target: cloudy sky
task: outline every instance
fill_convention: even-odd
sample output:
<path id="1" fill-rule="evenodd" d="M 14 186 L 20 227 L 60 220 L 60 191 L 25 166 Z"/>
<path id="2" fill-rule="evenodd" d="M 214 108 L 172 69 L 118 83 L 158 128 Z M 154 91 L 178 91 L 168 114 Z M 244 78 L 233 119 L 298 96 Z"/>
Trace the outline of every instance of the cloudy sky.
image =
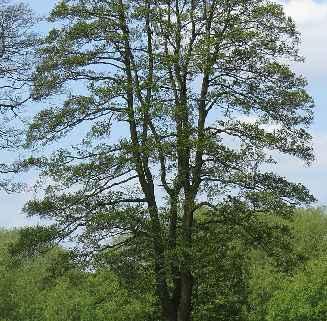
<path id="1" fill-rule="evenodd" d="M 313 135 L 316 158 L 316 162 L 309 169 L 296 161 L 290 161 L 286 164 L 282 164 L 282 173 L 293 180 L 299 180 L 309 187 L 318 199 L 320 204 L 327 204 L 327 190 L 325 186 L 327 177 L 327 128 L 326 124 L 327 118 L 327 111 L 326 107 L 327 101 L 327 31 L 327 0 L 291 0 L 289 1 L 283 1 L 286 13 L 291 16 L 295 20 L 302 35 L 302 52 L 306 59 L 305 63 L 295 67 L 299 72 L 305 75 L 309 82 L 309 91 L 315 100 L 316 107 L 315 120 L 311 131 Z"/>
<path id="2" fill-rule="evenodd" d="M 316 109 L 315 120 L 311 130 L 314 138 L 314 144 L 316 156 L 316 162 L 309 168 L 297 161 L 288 158 L 283 161 L 280 167 L 279 172 L 283 175 L 287 176 L 290 180 L 302 182 L 311 189 L 312 193 L 318 198 L 320 205 L 327 204 L 327 162 L 327 110 L 325 107 L 327 103 L 327 0 L 279 0 L 285 7 L 286 13 L 294 18 L 302 35 L 302 53 L 306 58 L 306 63 L 296 66 L 296 70 L 307 78 L 309 82 L 308 90 L 315 99 Z M 32 222 L 21 215 L 21 209 L 24 203 L 28 198 L 29 194 L 11 195 L 0 194 L 0 227 L 7 227 L 20 226 Z M 53 7 L 56 2 L 55 0 L 28 0 L 26 1 L 38 14 L 46 14 L 49 8 Z"/>

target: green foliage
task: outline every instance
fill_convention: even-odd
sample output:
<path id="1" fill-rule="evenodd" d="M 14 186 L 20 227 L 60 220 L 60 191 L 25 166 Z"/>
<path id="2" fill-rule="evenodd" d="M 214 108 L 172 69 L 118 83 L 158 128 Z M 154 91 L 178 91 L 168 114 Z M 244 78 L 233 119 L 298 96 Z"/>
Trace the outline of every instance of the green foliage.
<path id="1" fill-rule="evenodd" d="M 128 289 L 123 287 L 121 281 L 109 270 L 99 270 L 92 272 L 85 272 L 73 263 L 69 254 L 61 249 L 56 248 L 44 254 L 21 259 L 18 264 L 16 259 L 10 255 L 9 251 L 13 243 L 17 242 L 18 237 L 17 232 L 0 232 L 0 320 L 13 321 L 103 321 L 107 320 L 138 321 L 152 321 L 154 297 L 151 291 L 135 292 L 131 295 Z"/>
<path id="2" fill-rule="evenodd" d="M 36 167 L 40 172 L 41 197 L 29 201 L 23 210 L 29 215 L 47 219 L 54 224 L 48 229 L 32 229 L 23 231 L 20 245 L 36 245 L 38 241 L 51 244 L 67 239 L 75 245 L 75 254 L 95 262 L 99 255 L 112 263 L 111 272 L 124 265 L 125 281 L 130 270 L 148 280 L 164 319 L 171 321 L 189 321 L 193 317 L 200 319 L 213 317 L 218 320 L 244 318 L 248 284 L 246 276 L 248 251 L 243 248 L 261 248 L 287 269 L 291 261 L 285 253 L 289 250 L 288 226 L 282 220 L 292 216 L 294 207 L 311 203 L 315 199 L 303 185 L 290 182 L 274 173 L 267 171 L 277 152 L 296 157 L 309 164 L 313 159 L 311 136 L 306 129 L 312 121 L 313 101 L 306 91 L 306 79 L 290 70 L 291 62 L 302 60 L 298 52 L 299 37 L 293 21 L 285 16 L 281 5 L 264 0 L 231 1 L 181 1 L 122 0 L 104 1 L 64 0 L 56 5 L 48 19 L 57 25 L 45 38 L 38 52 L 40 60 L 33 76 L 33 99 L 45 104 L 28 125 L 25 146 L 42 154 L 39 158 L 32 157 L 23 162 L 24 167 Z M 66 291 L 67 284 L 57 290 L 67 293 L 67 310 L 60 318 L 67 318 L 75 304 L 79 310 L 88 306 L 88 295 L 81 290 L 81 300 L 75 300 L 75 292 Z M 195 216 L 202 210 L 209 210 L 208 217 L 202 222 Z M 134 293 L 138 291 L 139 281 L 127 287 Z M 129 302 L 138 317 L 144 317 L 134 305 L 134 299 Z M 50 155 L 44 145 L 56 148 Z M 142 265 L 151 271 L 142 274 Z M 48 98 L 55 98 L 51 104 L 47 106 Z M 53 309 L 53 318 L 61 313 Z M 122 303 L 126 298 L 122 288 Z M 128 268 L 126 262 L 137 267 Z M 268 220 L 280 216 L 281 220 Z M 117 253 L 124 257 L 117 260 Z"/>
<path id="3" fill-rule="evenodd" d="M 193 264 L 194 280 L 193 315 L 195 321 L 209 320 L 234 321 L 321 321 L 327 317 L 326 299 L 327 277 L 326 239 L 327 225 L 327 216 L 323 210 L 316 209 L 297 210 L 293 220 L 287 223 L 294 236 L 285 233 L 289 247 L 285 248 L 279 240 L 271 245 L 275 252 L 262 248 L 262 241 L 255 246 L 250 243 L 252 239 L 243 234 L 243 229 L 234 225 L 232 227 L 221 223 L 217 225 L 207 224 L 212 218 L 212 213 L 200 211 L 196 215 L 197 220 L 193 251 L 195 259 Z M 0 320 L 13 321 L 117 321 L 155 321 L 162 320 L 156 295 L 155 276 L 152 265 L 151 253 L 141 252 L 142 244 L 135 244 L 107 251 L 98 256 L 92 271 L 86 272 L 78 264 L 73 262 L 71 254 L 57 247 L 44 254 L 33 253 L 34 257 L 19 256 L 19 261 L 11 256 L 13 244 L 20 244 L 18 231 L 1 231 L 0 236 Z M 277 216 L 267 221 L 266 229 L 281 219 Z M 273 235 L 280 235 L 279 231 L 274 231 Z"/>
<path id="4" fill-rule="evenodd" d="M 327 226 L 327 218 L 326 209 L 322 208 L 323 209 L 314 209 L 298 211 L 296 216 L 294 218 L 292 225 L 296 248 L 297 252 L 307 261 L 312 259 L 314 260 L 320 257 L 326 256 L 327 252 L 327 240 L 326 236 Z"/>
<path id="5" fill-rule="evenodd" d="M 153 300 L 152 296 L 141 295 L 138 297 L 131 296 L 127 290 L 122 288 L 118 279 L 112 274 L 108 272 L 97 271 L 96 273 L 85 276 L 76 275 L 61 279 L 49 293 L 47 299 L 45 310 L 46 321 L 72 321 L 77 320 L 90 321 L 94 320 L 99 321 L 109 321 L 120 320 L 125 321 L 129 320 L 134 321 L 149 320 L 152 310 L 151 305 Z"/>
<path id="6" fill-rule="evenodd" d="M 324 320 L 326 316 L 325 301 L 326 303 L 326 255 L 327 245 L 326 241 L 327 225 L 327 216 L 324 209 L 308 209 L 304 210 L 298 210 L 292 221 L 288 224 L 293 233 L 292 244 L 292 256 L 288 263 L 289 267 L 285 272 L 285 269 L 273 263 L 273 261 L 262 252 L 255 251 L 252 256 L 250 279 L 249 314 L 249 320 L 254 321 L 260 321 L 264 320 L 271 321 L 285 320 L 296 321 L 303 321 Z"/>
<path id="7" fill-rule="evenodd" d="M 248 318 L 249 321 L 261 321 L 266 320 L 267 313 L 268 309 L 268 305 L 272 297 L 276 291 L 280 289 L 281 285 L 288 276 L 283 273 L 277 268 L 272 263 L 267 257 L 260 252 L 253 252 L 252 255 L 251 265 L 248 277 L 249 277 L 249 295 L 247 304 Z"/>
<path id="8" fill-rule="evenodd" d="M 294 321 L 307 321 L 324 320 L 327 316 L 327 311 L 326 300 L 327 294 L 326 290 L 327 280 L 326 257 L 327 243 L 326 235 L 327 231 L 327 216 L 324 210 L 304 210 L 299 212 L 292 224 L 295 237 L 294 241 L 296 250 L 299 254 L 304 264 L 299 266 L 294 276 L 286 278 L 280 283 L 278 291 L 274 292 L 268 306 L 267 321 L 287 320 Z"/>
<path id="9" fill-rule="evenodd" d="M 247 251 L 233 235 L 221 230 L 204 237 L 199 237 L 197 240 L 201 246 L 197 246 L 196 263 L 194 276 L 196 281 L 195 288 L 194 310 L 193 314 L 195 320 L 199 321 L 204 320 L 228 320 L 233 321 L 246 319 L 246 306 L 248 295 L 248 272 Z"/>
<path id="10" fill-rule="evenodd" d="M 267 321 L 282 321 L 286 320 L 293 321 L 318 321 L 325 320 L 327 316 L 327 306 L 326 302 L 327 294 L 327 262 L 326 257 L 321 257 L 318 259 L 313 260 L 308 264 L 307 264 L 304 270 L 297 273 L 293 279 L 284 281 L 281 285 L 281 289 L 275 292 L 269 304 L 268 309 Z"/>

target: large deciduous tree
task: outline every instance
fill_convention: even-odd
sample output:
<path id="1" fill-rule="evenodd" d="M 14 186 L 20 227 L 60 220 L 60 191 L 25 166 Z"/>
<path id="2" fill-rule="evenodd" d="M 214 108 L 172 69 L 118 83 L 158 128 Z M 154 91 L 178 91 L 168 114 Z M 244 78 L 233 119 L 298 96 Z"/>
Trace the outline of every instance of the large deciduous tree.
<path id="1" fill-rule="evenodd" d="M 264 217 L 274 212 L 289 216 L 293 207 L 314 200 L 303 185 L 291 183 L 269 170 L 278 152 L 294 156 L 309 162 L 313 159 L 310 136 L 306 130 L 312 119 L 312 100 L 305 90 L 306 81 L 290 70 L 289 63 L 302 60 L 298 52 L 299 36 L 292 20 L 283 13 L 282 6 L 265 0 L 184 0 L 102 1 L 67 0 L 59 3 L 52 11 L 50 21 L 56 22 L 56 26 L 48 35 L 40 52 L 41 60 L 34 78 L 34 99 L 50 103 L 36 116 L 27 131 L 27 145 L 33 147 L 51 145 L 57 150 L 50 156 L 29 159 L 30 164 L 40 166 L 47 185 L 44 197 L 30 201 L 25 207 L 26 213 L 52 220 L 59 233 L 50 235 L 62 239 L 73 237 L 85 255 L 137 244 L 139 256 L 152 257 L 148 267 L 153 267 L 158 298 L 164 321 L 188 321 L 192 319 L 192 298 L 196 275 L 194 257 L 195 233 L 206 227 L 217 223 L 235 227 L 257 244 L 269 237 L 278 226 L 266 227 Z M 128 259 L 133 262 L 133 254 Z"/>

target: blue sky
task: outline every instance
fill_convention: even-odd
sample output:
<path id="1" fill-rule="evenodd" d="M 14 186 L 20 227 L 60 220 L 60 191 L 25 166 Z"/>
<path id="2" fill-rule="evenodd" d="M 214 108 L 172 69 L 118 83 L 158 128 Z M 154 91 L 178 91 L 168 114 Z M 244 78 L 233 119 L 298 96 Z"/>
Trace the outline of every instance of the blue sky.
<path id="1" fill-rule="evenodd" d="M 327 1 L 301 0 L 292 0 L 288 1 L 281 1 L 285 6 L 286 13 L 291 16 L 295 20 L 302 35 L 302 43 L 301 47 L 302 53 L 306 58 L 306 63 L 296 66 L 296 70 L 304 75 L 308 80 L 309 84 L 308 88 L 316 103 L 315 118 L 311 131 L 314 138 L 314 145 L 316 157 L 316 162 L 309 168 L 296 161 L 291 160 L 281 165 L 281 172 L 293 180 L 302 182 L 311 189 L 313 193 L 318 199 L 320 204 L 327 204 L 327 193 L 325 187 L 327 176 L 327 128 L 326 124 L 327 116 L 327 111 L 326 107 L 327 101 L 327 65 L 326 61 L 327 53 Z"/>
<path id="2" fill-rule="evenodd" d="M 316 103 L 315 120 L 311 129 L 314 139 L 313 139 L 316 157 L 316 161 L 311 167 L 307 167 L 299 161 L 289 158 L 284 157 L 277 171 L 291 180 L 304 183 L 318 199 L 320 205 L 327 205 L 327 193 L 325 187 L 327 179 L 327 110 L 325 107 L 327 103 L 327 7 L 327 0 L 279 0 L 285 7 L 287 14 L 293 17 L 297 24 L 302 34 L 302 43 L 301 47 L 302 53 L 306 58 L 306 63 L 295 66 L 296 70 L 307 78 L 309 82 L 308 90 L 314 98 Z M 21 212 L 22 205 L 32 196 L 28 193 L 8 195 L 0 192 L 0 227 L 11 227 L 24 225 L 33 222 L 29 219 L 26 219 Z M 45 15 L 52 8 L 57 1 L 53 0 L 28 0 L 26 1 L 38 14 Z"/>
<path id="3" fill-rule="evenodd" d="M 49 8 L 51 8 L 59 1 L 51 0 L 28 0 L 24 2 L 28 4 L 34 9 L 34 11 L 40 14 L 47 14 L 49 10 Z"/>

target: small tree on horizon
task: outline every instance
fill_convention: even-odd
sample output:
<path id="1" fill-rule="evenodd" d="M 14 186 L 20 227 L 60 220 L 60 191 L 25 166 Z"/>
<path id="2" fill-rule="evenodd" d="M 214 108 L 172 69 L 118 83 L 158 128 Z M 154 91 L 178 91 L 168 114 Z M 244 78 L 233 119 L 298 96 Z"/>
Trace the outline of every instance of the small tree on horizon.
<path id="1" fill-rule="evenodd" d="M 306 130 L 312 120 L 313 99 L 305 92 L 306 81 L 290 70 L 289 62 L 302 60 L 298 53 L 299 35 L 292 20 L 284 15 L 282 6 L 265 0 L 234 1 L 230 0 L 100 1 L 61 1 L 52 11 L 49 20 L 57 23 L 57 27 L 50 31 L 40 52 L 41 62 L 34 77 L 34 100 L 50 104 L 36 115 L 27 132 L 27 146 L 42 150 L 45 145 L 56 149 L 53 154 L 30 158 L 27 163 L 40 168 L 46 185 L 45 196 L 28 202 L 25 208 L 26 214 L 52 220 L 58 233 L 53 237 L 59 240 L 73 238 L 85 255 L 138 244 L 139 251 L 135 256 L 150 253 L 158 298 L 164 321 L 191 321 L 194 275 L 193 235 L 206 225 L 223 224 L 233 227 L 237 226 L 257 244 L 270 238 L 271 229 L 266 227 L 263 218 L 273 212 L 288 217 L 295 206 L 312 202 L 313 198 L 303 185 L 290 182 L 267 169 L 274 161 L 273 156 L 278 152 L 300 158 L 309 164 L 313 159 L 310 134 Z M 198 215 L 204 208 L 209 215 Z"/>

